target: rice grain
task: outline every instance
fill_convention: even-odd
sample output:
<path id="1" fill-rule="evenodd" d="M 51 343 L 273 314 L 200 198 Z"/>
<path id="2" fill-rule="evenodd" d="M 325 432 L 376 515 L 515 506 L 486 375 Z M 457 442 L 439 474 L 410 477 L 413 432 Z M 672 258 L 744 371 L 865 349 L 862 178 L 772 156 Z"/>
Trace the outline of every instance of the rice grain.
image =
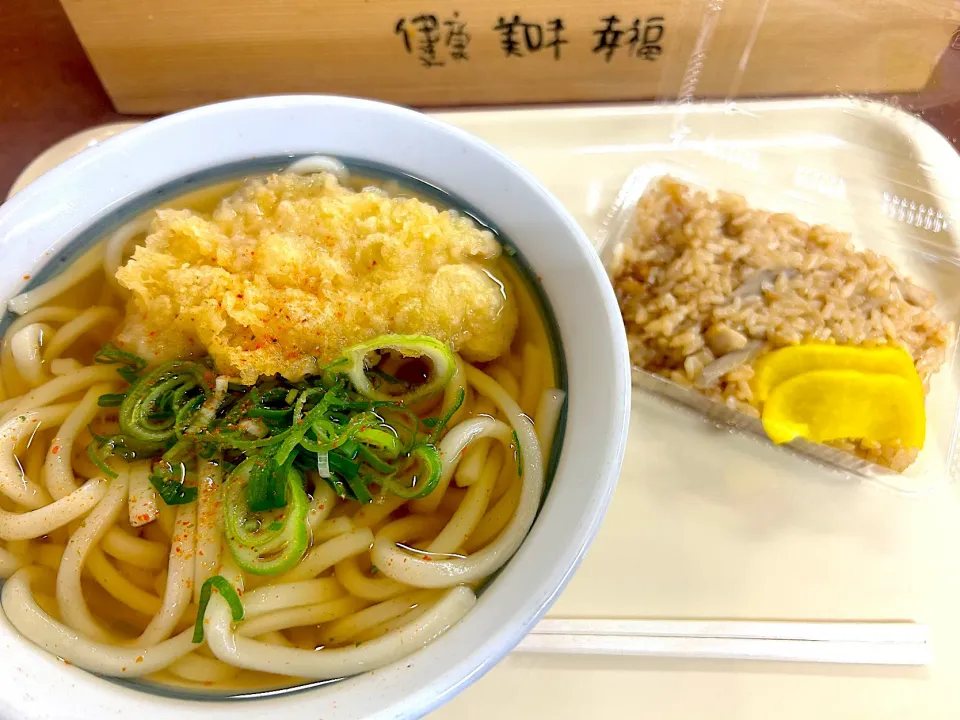
<path id="1" fill-rule="evenodd" d="M 749 209 L 743 197 L 720 191 L 715 200 L 666 176 L 650 186 L 635 209 L 635 232 L 617 251 L 611 273 L 626 328 L 633 366 L 697 390 L 726 405 L 757 418 L 762 408 L 751 392 L 752 362 L 740 365 L 706 387 L 697 386 L 697 377 L 716 357 L 744 346 L 748 338 L 763 343 L 759 356 L 785 346 L 811 342 L 872 346 L 895 344 L 909 351 L 926 389 L 930 375 L 940 369 L 955 331 L 953 325 L 935 316 L 936 295 L 903 276 L 889 259 L 871 250 L 857 251 L 846 234 L 824 226 L 809 226 L 792 215 Z M 915 449 L 854 439 L 834 442 L 832 446 L 901 472 L 917 457 Z M 718 332 L 729 342 L 717 342 Z"/>

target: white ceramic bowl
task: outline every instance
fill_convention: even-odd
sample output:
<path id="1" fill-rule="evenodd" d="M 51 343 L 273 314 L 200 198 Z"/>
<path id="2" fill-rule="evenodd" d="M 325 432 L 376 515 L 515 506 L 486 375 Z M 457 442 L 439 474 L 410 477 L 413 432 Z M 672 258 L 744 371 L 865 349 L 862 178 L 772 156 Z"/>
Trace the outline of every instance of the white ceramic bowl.
<path id="1" fill-rule="evenodd" d="M 257 158 L 325 154 L 382 164 L 426 181 L 464 200 L 503 232 L 542 281 L 542 287 L 555 316 L 565 356 L 569 394 L 566 431 L 553 483 L 541 512 L 525 542 L 464 620 L 436 641 L 392 667 L 301 692 L 254 700 L 199 701 L 169 698 L 130 685 L 109 681 L 66 665 L 20 637 L 0 614 L 0 716 L 7 718 L 65 718 L 80 720 L 119 716 L 201 720 L 282 717 L 288 719 L 405 718 L 422 716 L 476 680 L 512 649 L 543 614 L 572 575 L 595 534 L 615 486 L 623 455 L 630 396 L 626 341 L 614 295 L 588 239 L 562 205 L 525 170 L 471 135 L 412 111 L 369 101 L 323 96 L 286 96 L 228 102 L 172 115 L 128 131 L 82 153 L 49 172 L 0 207 L 0 297 L 12 297 L 24 284 L 24 276 L 33 274 L 83 232 L 137 198 L 191 174 Z"/>

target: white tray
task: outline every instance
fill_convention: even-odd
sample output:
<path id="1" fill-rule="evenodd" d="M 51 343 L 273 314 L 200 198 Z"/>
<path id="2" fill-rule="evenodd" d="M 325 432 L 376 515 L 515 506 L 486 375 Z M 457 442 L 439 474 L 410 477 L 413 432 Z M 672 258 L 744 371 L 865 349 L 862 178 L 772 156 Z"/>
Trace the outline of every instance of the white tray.
<path id="1" fill-rule="evenodd" d="M 825 477 L 816 466 L 755 441 L 720 431 L 688 412 L 642 394 L 636 394 L 624 471 L 607 518 L 586 560 L 549 615 L 553 617 L 651 617 L 837 619 L 912 619 L 929 624 L 937 662 L 930 668 L 873 668 L 615 657 L 512 655 L 467 691 L 431 716 L 435 720 L 650 717 L 763 719 L 960 717 L 960 695 L 954 688 L 960 669 L 960 512 L 956 484 L 942 485 L 932 493 L 906 498 L 877 487 Z M 886 230 L 921 235 L 924 241 L 954 243 L 951 211 L 960 206 L 960 160 L 942 136 L 910 116 L 884 106 L 843 99 L 684 106 L 614 106 L 440 113 L 440 117 L 488 140 L 538 175 L 594 237 L 622 182 L 638 164 L 667 161 L 716 177 L 729 168 L 732 181 L 746 169 L 764 179 L 781 208 L 855 232 L 873 230 L 864 218 L 893 217 Z M 29 170 L 31 177 L 97 138 L 96 131 L 60 147 Z M 793 189 L 823 194 L 824 204 L 791 206 Z M 837 203 L 838 181 L 842 179 L 846 202 Z"/>

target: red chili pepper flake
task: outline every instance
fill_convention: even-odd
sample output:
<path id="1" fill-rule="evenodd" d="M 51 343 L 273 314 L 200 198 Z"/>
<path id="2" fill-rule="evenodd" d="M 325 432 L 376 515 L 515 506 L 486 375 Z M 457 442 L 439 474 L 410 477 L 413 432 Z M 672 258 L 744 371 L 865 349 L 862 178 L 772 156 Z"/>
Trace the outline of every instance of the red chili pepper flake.
<path id="1" fill-rule="evenodd" d="M 58 454 L 60 449 L 60 445 L 54 445 L 51 449 L 51 453 L 54 454 Z"/>
<path id="2" fill-rule="evenodd" d="M 144 659 L 142 655 L 140 656 L 138 656 L 135 661 L 137 663 L 142 663 Z"/>
<path id="3" fill-rule="evenodd" d="M 28 274 L 22 276 L 24 280 L 28 280 L 32 277 Z"/>

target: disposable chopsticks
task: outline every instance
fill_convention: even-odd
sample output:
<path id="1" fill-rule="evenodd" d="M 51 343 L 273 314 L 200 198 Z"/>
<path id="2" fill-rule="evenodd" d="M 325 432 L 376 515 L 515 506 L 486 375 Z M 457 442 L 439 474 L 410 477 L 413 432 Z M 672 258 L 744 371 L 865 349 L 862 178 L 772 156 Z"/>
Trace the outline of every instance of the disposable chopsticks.
<path id="1" fill-rule="evenodd" d="M 515 650 L 519 652 L 722 659 L 886 665 L 926 665 L 933 659 L 928 627 L 906 621 L 844 622 L 654 620 L 564 619 L 549 618 L 541 621 Z"/>

